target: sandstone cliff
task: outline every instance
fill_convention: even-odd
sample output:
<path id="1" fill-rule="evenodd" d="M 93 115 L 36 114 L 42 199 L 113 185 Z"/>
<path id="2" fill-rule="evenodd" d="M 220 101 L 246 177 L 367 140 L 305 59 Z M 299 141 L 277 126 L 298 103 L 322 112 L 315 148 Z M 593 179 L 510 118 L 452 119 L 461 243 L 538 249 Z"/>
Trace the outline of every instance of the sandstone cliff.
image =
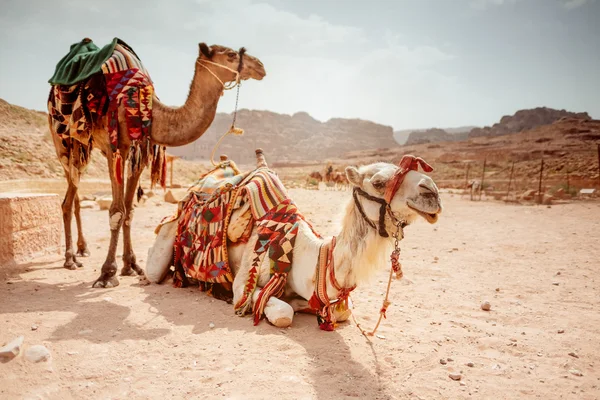
<path id="1" fill-rule="evenodd" d="M 533 109 L 518 110 L 513 116 L 503 116 L 499 122 L 490 127 L 476 128 L 471 130 L 468 137 L 471 138 L 485 136 L 498 136 L 526 131 L 541 126 L 550 124 L 563 118 L 571 118 L 587 120 L 591 119 L 587 112 L 575 113 L 564 110 L 560 110 L 544 107 L 540 107 Z"/>
<path id="2" fill-rule="evenodd" d="M 260 111 L 243 109 L 238 112 L 236 125 L 244 129 L 244 136 L 228 136 L 222 143 L 216 155 L 225 154 L 239 163 L 254 162 L 254 149 L 259 147 L 264 149 L 270 162 L 309 160 L 322 160 L 342 155 L 346 152 L 368 148 L 388 148 L 397 146 L 391 127 L 359 119 L 345 119 L 335 118 L 323 123 L 316 120 L 303 111 L 292 115 L 280 114 L 268 111 Z M 191 144 L 177 148 L 171 148 L 169 151 L 186 159 L 208 159 L 213 146 L 222 134 L 228 130 L 232 120 L 232 114 L 218 113 L 212 125 L 203 136 Z"/>

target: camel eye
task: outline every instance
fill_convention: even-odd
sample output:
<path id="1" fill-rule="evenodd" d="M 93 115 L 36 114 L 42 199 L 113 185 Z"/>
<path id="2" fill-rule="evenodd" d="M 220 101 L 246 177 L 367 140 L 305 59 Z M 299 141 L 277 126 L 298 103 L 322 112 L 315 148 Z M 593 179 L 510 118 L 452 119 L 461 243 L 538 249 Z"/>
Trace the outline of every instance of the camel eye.
<path id="1" fill-rule="evenodd" d="M 238 54 L 234 52 L 230 52 L 227 54 L 228 58 L 232 59 L 236 57 L 237 55 Z"/>
<path id="2" fill-rule="evenodd" d="M 385 186 L 385 182 L 381 181 L 376 181 L 372 182 L 373 187 L 378 190 L 382 190 Z"/>

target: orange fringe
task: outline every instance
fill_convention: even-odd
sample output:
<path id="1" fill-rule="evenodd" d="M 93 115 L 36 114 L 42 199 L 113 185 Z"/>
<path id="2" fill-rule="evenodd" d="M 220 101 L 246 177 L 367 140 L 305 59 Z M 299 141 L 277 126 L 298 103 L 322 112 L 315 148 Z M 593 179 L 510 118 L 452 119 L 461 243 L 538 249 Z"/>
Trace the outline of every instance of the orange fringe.
<path id="1" fill-rule="evenodd" d="M 273 276 L 260 292 L 257 299 L 256 303 L 254 305 L 254 325 L 257 325 L 260 321 L 264 312 L 264 308 L 265 308 L 268 301 L 272 296 L 279 297 L 283 294 L 285 287 L 287 279 L 287 274 L 283 273 L 275 273 Z"/>

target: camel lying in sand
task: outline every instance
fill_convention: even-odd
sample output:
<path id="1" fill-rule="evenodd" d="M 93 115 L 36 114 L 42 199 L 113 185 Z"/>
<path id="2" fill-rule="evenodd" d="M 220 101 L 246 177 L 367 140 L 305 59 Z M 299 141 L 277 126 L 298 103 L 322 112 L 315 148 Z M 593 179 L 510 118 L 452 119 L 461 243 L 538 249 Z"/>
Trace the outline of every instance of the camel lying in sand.
<path id="1" fill-rule="evenodd" d="M 258 318 L 264 313 L 269 322 L 278 327 L 286 327 L 291 325 L 295 311 L 311 311 L 317 314 L 325 326 L 335 326 L 335 321 L 344 321 L 351 315 L 349 308 L 339 307 L 347 300 L 348 292 L 367 280 L 379 269 L 387 265 L 394 243 L 394 237 L 403 238 L 404 228 L 420 217 L 432 224 L 436 222 L 442 209 L 438 188 L 431 178 L 417 171 L 419 166 L 427 170 L 432 170 L 423 160 L 410 156 L 405 156 L 399 166 L 387 163 L 376 163 L 359 167 L 348 166 L 345 173 L 353 189 L 353 194 L 348 201 L 339 234 L 333 238 L 320 238 L 303 218 L 298 221 L 290 271 L 281 290 L 264 298 L 264 293 L 272 286 L 273 278 L 270 273 L 270 259 L 264 256 L 258 268 L 256 289 L 247 300 L 247 306 L 237 313 L 241 315 L 254 309 L 257 324 L 256 308 L 261 308 Z M 246 243 L 238 244 L 227 241 L 228 263 L 234 275 L 232 290 L 234 304 L 243 303 L 253 262 L 256 263 L 255 246 L 259 238 L 256 222 Z M 178 219 L 162 226 L 153 247 L 149 251 L 147 266 L 147 275 L 157 275 L 149 271 L 166 271 L 173 261 L 173 247 L 177 230 Z M 240 224 L 236 223 L 247 214 L 247 208 L 242 207 L 232 212 L 227 232 L 228 238 L 239 236 Z"/>

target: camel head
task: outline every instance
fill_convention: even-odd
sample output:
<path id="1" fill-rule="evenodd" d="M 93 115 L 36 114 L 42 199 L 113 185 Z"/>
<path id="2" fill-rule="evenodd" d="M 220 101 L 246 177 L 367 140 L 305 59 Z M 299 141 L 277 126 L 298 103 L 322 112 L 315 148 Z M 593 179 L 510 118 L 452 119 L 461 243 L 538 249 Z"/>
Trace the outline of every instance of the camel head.
<path id="1" fill-rule="evenodd" d="M 265 69 L 261 61 L 257 58 L 247 54 L 245 48 L 241 47 L 239 52 L 224 46 L 216 45 L 208 46 L 204 43 L 199 43 L 199 61 L 206 60 L 212 63 L 225 67 L 226 68 L 209 68 L 224 82 L 231 82 L 236 80 L 236 75 L 234 71 L 238 71 L 240 75 L 240 79 L 244 80 L 251 79 L 262 80 L 266 74 Z"/>
<path id="2" fill-rule="evenodd" d="M 362 207 L 367 218 L 378 226 L 383 205 L 386 209 L 385 216 L 385 230 L 390 237 L 396 230 L 395 224 L 400 221 L 405 225 L 412 223 L 419 215 L 432 224 L 436 222 L 442 210 L 442 206 L 437 186 L 430 177 L 417 171 L 418 165 L 412 164 L 408 161 L 417 159 L 411 156 L 405 156 L 399 166 L 387 163 L 375 163 L 357 168 L 350 166 L 346 168 L 346 175 L 349 181 L 354 187 L 354 200 L 358 207 Z M 423 162 L 425 168 L 431 168 L 427 164 Z"/>

